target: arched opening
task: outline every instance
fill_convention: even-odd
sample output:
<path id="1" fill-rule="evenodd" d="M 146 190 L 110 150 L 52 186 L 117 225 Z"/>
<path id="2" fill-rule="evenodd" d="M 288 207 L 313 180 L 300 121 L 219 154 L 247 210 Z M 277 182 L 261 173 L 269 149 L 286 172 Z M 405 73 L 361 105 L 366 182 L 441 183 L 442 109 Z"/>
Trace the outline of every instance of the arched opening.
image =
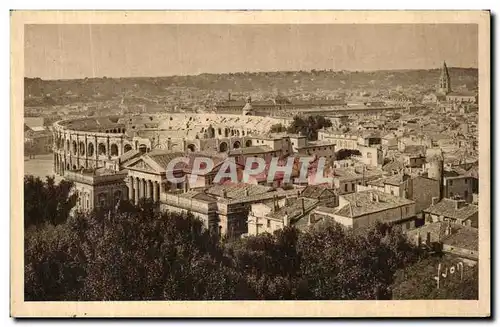
<path id="1" fill-rule="evenodd" d="M 197 147 L 193 144 L 189 144 L 187 147 L 191 152 L 195 152 L 196 148 Z"/>
<path id="2" fill-rule="evenodd" d="M 101 155 L 106 155 L 106 147 L 104 143 L 99 143 L 98 146 L 98 154 Z"/>
<path id="3" fill-rule="evenodd" d="M 245 142 L 245 146 L 248 147 L 252 146 L 252 140 L 248 140 Z"/>
<path id="4" fill-rule="evenodd" d="M 147 146 L 144 144 L 140 144 L 139 147 L 139 151 L 143 154 L 147 152 Z"/>
<path id="5" fill-rule="evenodd" d="M 229 136 L 229 129 L 227 128 L 225 128 L 225 131 L 224 136 L 227 137 Z"/>
<path id="6" fill-rule="evenodd" d="M 79 147 L 80 155 L 83 156 L 85 155 L 85 144 L 82 140 L 79 144 Z"/>
<path id="7" fill-rule="evenodd" d="M 117 145 L 113 143 L 110 147 L 111 156 L 118 156 L 119 150 L 118 151 L 118 147 Z"/>
<path id="8" fill-rule="evenodd" d="M 239 136 L 240 136 L 240 130 L 236 130 L 236 135 Z"/>
<path id="9" fill-rule="evenodd" d="M 221 142 L 223 143 L 220 143 L 219 147 L 219 151 L 222 152 L 226 152 L 228 150 L 228 146 L 226 142 Z"/>
<path id="10" fill-rule="evenodd" d="M 114 130 L 111 132 L 116 133 L 117 133 L 117 130 L 116 129 L 112 129 Z"/>
<path id="11" fill-rule="evenodd" d="M 77 153 L 77 145 L 76 141 L 73 141 L 72 144 L 72 152 L 75 156 Z"/>
<path id="12" fill-rule="evenodd" d="M 231 136 L 234 136 L 235 134 L 235 132 L 232 128 L 231 130 Z"/>
<path id="13" fill-rule="evenodd" d="M 66 168 L 68 170 L 70 170 L 70 165 L 71 164 L 67 163 Z"/>
<path id="14" fill-rule="evenodd" d="M 94 153 L 94 147 L 93 143 L 89 143 L 88 145 L 87 152 L 88 156 L 92 156 Z"/>
<path id="15" fill-rule="evenodd" d="M 68 139 L 66 142 L 66 150 L 69 151 L 70 151 L 70 142 Z"/>
<path id="16" fill-rule="evenodd" d="M 235 149 L 237 149 L 241 147 L 241 143 L 239 141 L 235 141 L 237 142 L 234 142 L 233 147 Z"/>
<path id="17" fill-rule="evenodd" d="M 76 164 L 75 166 L 74 164 L 72 168 L 74 169 L 72 170 L 74 170 L 78 169 L 77 168 Z"/>
<path id="18" fill-rule="evenodd" d="M 132 146 L 130 144 L 126 144 L 124 147 L 124 151 L 125 153 L 132 150 Z"/>
<path id="19" fill-rule="evenodd" d="M 222 133 L 221 128 L 218 128 L 218 135 L 221 135 Z"/>

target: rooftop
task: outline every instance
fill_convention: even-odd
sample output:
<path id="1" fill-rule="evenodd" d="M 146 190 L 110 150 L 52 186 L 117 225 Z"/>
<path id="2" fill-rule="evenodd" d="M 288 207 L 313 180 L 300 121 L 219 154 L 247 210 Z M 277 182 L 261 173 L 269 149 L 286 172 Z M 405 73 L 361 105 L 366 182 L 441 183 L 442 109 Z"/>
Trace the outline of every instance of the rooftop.
<path id="1" fill-rule="evenodd" d="M 424 210 L 426 212 L 437 215 L 442 215 L 445 217 L 462 220 L 465 220 L 470 218 L 474 215 L 478 213 L 478 205 L 469 204 L 462 200 L 456 200 L 445 198 L 438 203 Z"/>
<path id="2" fill-rule="evenodd" d="M 347 204 L 338 209 L 335 214 L 346 217 L 354 218 L 368 214 L 408 205 L 414 203 L 414 201 L 395 196 L 376 190 L 368 190 L 360 192 L 348 194 L 340 196 L 343 200 L 347 201 Z"/>

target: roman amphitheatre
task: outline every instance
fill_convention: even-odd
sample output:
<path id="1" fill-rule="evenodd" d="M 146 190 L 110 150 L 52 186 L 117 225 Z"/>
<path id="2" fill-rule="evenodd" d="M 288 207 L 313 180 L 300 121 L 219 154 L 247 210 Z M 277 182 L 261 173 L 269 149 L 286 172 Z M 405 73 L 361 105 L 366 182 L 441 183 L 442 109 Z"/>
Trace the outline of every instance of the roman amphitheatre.
<path id="1" fill-rule="evenodd" d="M 59 175 L 63 175 L 65 170 L 90 169 L 105 166 L 106 162 L 115 161 L 128 152 L 134 150 L 146 153 L 155 150 L 186 152 L 203 152 L 224 154 L 231 150 L 254 146 L 252 136 L 261 135 L 267 133 L 273 124 L 288 124 L 284 119 L 247 115 L 251 112 L 244 111 L 243 115 L 229 114 L 207 114 L 179 113 L 147 114 L 128 116 L 110 116 L 57 121 L 54 125 L 54 172 Z"/>

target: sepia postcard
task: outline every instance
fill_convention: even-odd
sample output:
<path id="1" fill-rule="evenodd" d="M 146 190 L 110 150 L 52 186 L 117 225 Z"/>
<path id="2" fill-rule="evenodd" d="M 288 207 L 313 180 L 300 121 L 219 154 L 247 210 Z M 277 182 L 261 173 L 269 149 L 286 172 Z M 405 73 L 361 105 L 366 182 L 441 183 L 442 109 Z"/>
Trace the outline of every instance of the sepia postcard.
<path id="1" fill-rule="evenodd" d="M 490 12 L 481 11 L 11 11 L 11 317 L 490 317 Z"/>

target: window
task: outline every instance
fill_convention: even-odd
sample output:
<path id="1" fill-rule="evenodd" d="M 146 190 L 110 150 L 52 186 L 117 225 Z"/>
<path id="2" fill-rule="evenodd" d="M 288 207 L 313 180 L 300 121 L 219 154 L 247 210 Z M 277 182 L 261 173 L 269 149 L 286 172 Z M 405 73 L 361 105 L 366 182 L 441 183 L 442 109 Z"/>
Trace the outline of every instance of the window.
<path id="1" fill-rule="evenodd" d="M 410 222 L 406 222 L 406 225 L 405 226 L 408 231 L 411 227 L 411 223 Z"/>
<path id="2" fill-rule="evenodd" d="M 348 190 L 348 186 L 349 185 L 345 184 L 345 192 L 349 191 Z"/>
<path id="3" fill-rule="evenodd" d="M 468 179 L 464 179 L 464 183 L 467 184 L 468 184 Z"/>
<path id="4" fill-rule="evenodd" d="M 452 186 L 453 185 L 452 180 L 449 180 L 449 186 Z"/>
<path id="5" fill-rule="evenodd" d="M 468 190 L 464 191 L 464 199 L 467 199 L 468 197 L 468 191 L 466 191 Z"/>
<path id="6" fill-rule="evenodd" d="M 267 219 L 267 228 L 270 228 L 271 227 L 271 223 L 270 219 Z"/>
<path id="7" fill-rule="evenodd" d="M 372 157 L 372 153 L 370 152 L 367 153 L 367 158 L 371 158 Z"/>

